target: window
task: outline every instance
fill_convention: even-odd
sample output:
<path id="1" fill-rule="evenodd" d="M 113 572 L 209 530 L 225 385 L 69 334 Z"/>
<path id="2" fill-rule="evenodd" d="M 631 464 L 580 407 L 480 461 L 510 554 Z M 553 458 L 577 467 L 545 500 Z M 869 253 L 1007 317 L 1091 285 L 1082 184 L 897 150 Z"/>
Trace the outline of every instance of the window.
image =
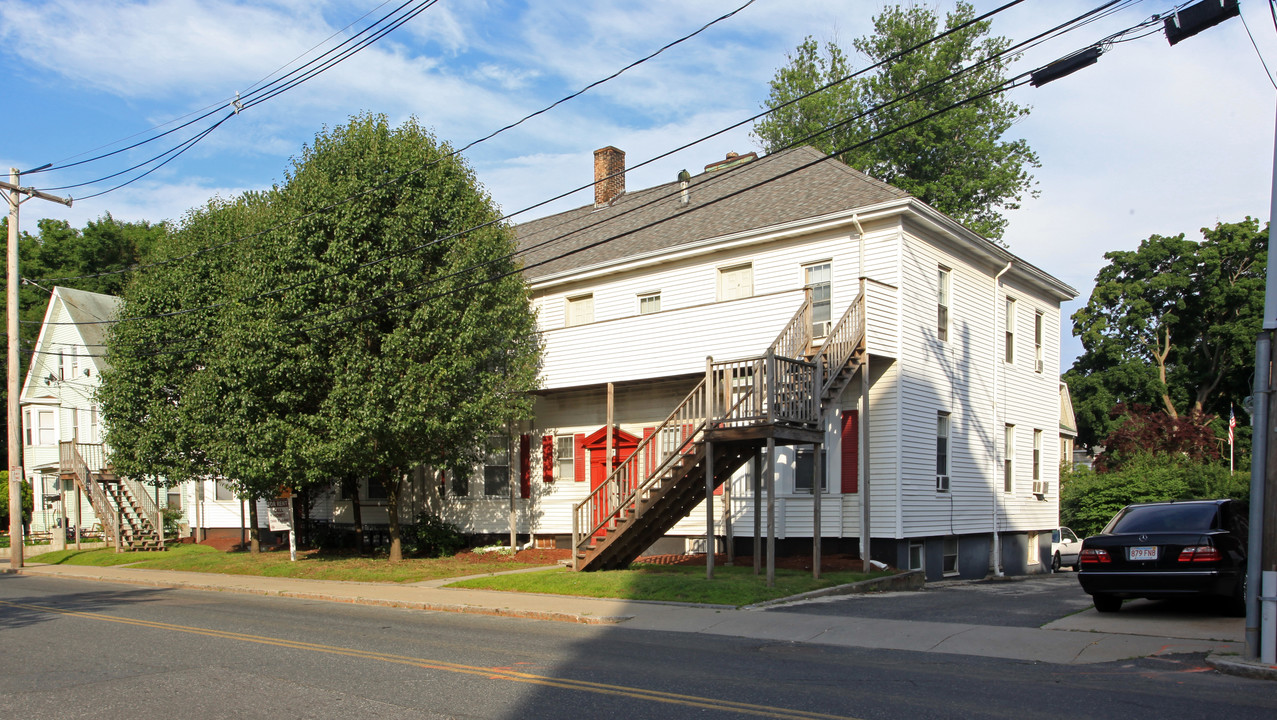
<path id="1" fill-rule="evenodd" d="M 658 291 L 653 293 L 639 294 L 639 312 L 641 315 L 658 313 L 661 309 L 661 295 Z"/>
<path id="2" fill-rule="evenodd" d="M 938 271 L 937 324 L 937 338 L 942 341 L 948 341 L 949 327 L 950 292 L 951 272 L 948 268 L 940 267 Z"/>
<path id="3" fill-rule="evenodd" d="M 571 327 L 594 322 L 594 306 L 592 293 L 567 299 L 565 308 L 566 326 Z"/>
<path id="4" fill-rule="evenodd" d="M 953 575 L 958 573 L 958 537 L 951 536 L 943 539 L 943 565 L 942 570 L 945 575 Z"/>
<path id="5" fill-rule="evenodd" d="M 1006 424 L 1004 432 L 1004 453 L 1003 468 L 1004 492 L 1009 493 L 1013 491 L 1014 469 L 1014 464 L 1013 462 L 1015 453 L 1014 442 L 1014 425 Z"/>
<path id="6" fill-rule="evenodd" d="M 724 268 L 720 268 L 718 278 L 718 300 L 723 301 L 751 297 L 753 293 L 752 280 L 752 263 Z"/>
<path id="7" fill-rule="evenodd" d="M 562 480 L 575 480 L 574 462 L 575 448 L 573 435 L 556 435 L 555 442 L 555 451 L 557 463 L 556 472 L 556 478 Z"/>
<path id="8" fill-rule="evenodd" d="M 804 285 L 811 290 L 812 310 L 812 337 L 825 337 L 830 330 L 831 320 L 831 263 L 823 262 L 804 266 Z"/>
<path id="9" fill-rule="evenodd" d="M 92 406 L 90 409 L 89 424 L 89 442 L 99 442 L 98 423 L 98 412 L 96 406 Z"/>
<path id="10" fill-rule="evenodd" d="M 464 472 L 451 472 L 450 490 L 455 497 L 467 497 L 469 493 L 469 475 Z"/>
<path id="11" fill-rule="evenodd" d="M 70 374 L 68 379 L 78 379 L 79 368 L 78 359 L 78 348 L 72 348 L 70 358 Z"/>
<path id="12" fill-rule="evenodd" d="M 29 446 L 33 445 L 33 427 L 30 407 L 29 408 L 24 409 L 24 418 L 23 416 L 25 431 L 25 445 Z"/>
<path id="13" fill-rule="evenodd" d="M 493 436 L 488 439 L 487 450 L 484 461 L 484 496 L 508 496 L 510 491 L 510 482 L 509 441 L 506 436 Z"/>
<path id="14" fill-rule="evenodd" d="M 1033 434 L 1033 467 L 1032 478 L 1035 482 L 1041 480 L 1041 462 L 1043 434 L 1041 430 L 1034 429 Z"/>
<path id="15" fill-rule="evenodd" d="M 79 412 L 78 408 L 71 408 L 71 415 L 70 423 L 71 427 L 71 437 L 72 441 L 77 442 L 79 441 Z"/>
<path id="16" fill-rule="evenodd" d="M 909 546 L 909 570 L 920 570 L 924 569 L 924 559 L 925 555 L 924 550 L 924 543 L 920 541 L 910 541 Z"/>
<path id="17" fill-rule="evenodd" d="M 233 490 L 225 481 L 215 481 L 215 501 L 225 502 L 235 500 L 235 495 Z"/>
<path id="18" fill-rule="evenodd" d="M 378 477 L 369 477 L 367 484 L 367 488 L 366 499 L 371 500 L 384 500 L 388 499 L 388 492 L 384 480 Z"/>
<path id="19" fill-rule="evenodd" d="M 57 444 L 56 423 L 55 411 L 51 409 L 36 409 L 33 413 L 35 421 L 33 444 L 41 446 L 51 446 Z"/>
<path id="20" fill-rule="evenodd" d="M 66 379 L 65 376 L 67 368 L 66 359 L 63 352 L 59 350 L 57 368 L 58 374 L 57 379 L 60 380 Z"/>
<path id="21" fill-rule="evenodd" d="M 794 492 L 810 494 L 812 490 L 815 467 L 814 463 L 816 455 L 811 446 L 803 446 L 796 449 L 796 466 Z M 821 448 L 820 459 L 822 471 L 821 476 L 821 493 L 828 492 L 828 476 L 825 450 Z"/>
<path id="22" fill-rule="evenodd" d="M 1016 301 L 1011 298 L 1005 298 L 1005 316 L 1004 320 L 1005 334 L 1004 362 L 1009 364 L 1014 362 L 1014 340 L 1016 317 Z"/>
<path id="23" fill-rule="evenodd" d="M 1035 372 L 1042 373 L 1044 369 L 1043 338 L 1043 329 L 1044 317 L 1042 312 L 1036 312 L 1034 320 L 1035 363 Z"/>
<path id="24" fill-rule="evenodd" d="M 168 490 L 166 498 L 166 507 L 171 509 L 180 510 L 182 507 L 182 495 L 180 489 L 175 488 Z"/>
<path id="25" fill-rule="evenodd" d="M 948 413 L 939 413 L 937 417 L 936 466 L 936 491 L 941 492 L 947 492 L 950 486 L 949 477 L 950 418 Z"/>

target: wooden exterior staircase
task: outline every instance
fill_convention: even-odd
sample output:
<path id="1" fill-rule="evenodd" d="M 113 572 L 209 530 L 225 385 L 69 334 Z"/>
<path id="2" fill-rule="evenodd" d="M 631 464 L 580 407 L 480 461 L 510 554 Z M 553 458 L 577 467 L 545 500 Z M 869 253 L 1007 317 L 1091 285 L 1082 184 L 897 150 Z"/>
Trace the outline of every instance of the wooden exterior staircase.
<path id="1" fill-rule="evenodd" d="M 580 570 L 624 568 L 700 504 L 712 488 L 716 488 L 759 452 L 769 438 L 780 443 L 823 443 L 821 420 L 825 407 L 835 401 L 865 361 L 865 294 L 862 280 L 861 291 L 820 344 L 813 344 L 810 295 L 766 352 L 762 356 L 726 362 L 707 360 L 705 377 L 674 410 L 607 478 L 573 509 L 573 569 Z M 706 466 L 712 467 L 712 479 L 707 483 Z M 714 453 L 707 464 L 706 447 Z"/>
<path id="2" fill-rule="evenodd" d="M 60 479 L 66 483 L 71 483 L 87 496 L 102 525 L 103 537 L 118 550 L 165 550 L 162 534 L 156 529 L 160 524 L 157 508 L 140 483 L 127 478 L 119 478 L 106 463 L 103 445 L 72 442 L 60 442 Z"/>

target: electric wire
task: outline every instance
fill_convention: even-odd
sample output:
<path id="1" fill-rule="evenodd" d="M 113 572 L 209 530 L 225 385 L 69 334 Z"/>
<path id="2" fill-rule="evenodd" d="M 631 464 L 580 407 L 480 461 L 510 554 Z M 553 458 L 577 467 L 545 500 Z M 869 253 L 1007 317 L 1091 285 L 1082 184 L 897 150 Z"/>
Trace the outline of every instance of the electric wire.
<path id="1" fill-rule="evenodd" d="M 1258 46 L 1245 18 L 1245 14 L 1239 14 L 1248 37 L 1264 70 L 1266 79 L 1268 79 L 1273 86 L 1277 91 L 1277 80 L 1275 80 Z"/>
<path id="2" fill-rule="evenodd" d="M 390 184 L 401 182 L 416 172 L 421 172 L 437 163 L 496 136 L 583 94 L 592 89 L 617 77 L 627 71 L 652 59 L 669 49 L 695 37 L 716 24 L 732 17 L 753 4 L 757 0 L 749 0 L 741 6 L 703 25 L 694 31 L 675 40 L 604 78 L 596 81 L 479 139 L 472 141 L 459 149 L 453 150 L 438 160 L 428 163 L 413 171 L 376 185 L 369 189 L 273 226 L 269 228 L 173 258 L 117 270 L 85 275 L 50 278 L 40 278 L 42 282 L 59 282 L 99 278 L 166 265 L 245 241 L 334 208 L 347 202 L 351 202 Z M 504 219 L 518 215 L 567 196 L 591 185 L 586 185 L 511 214 Z M 1016 0 L 1003 8 L 1025 1 Z"/>
<path id="3" fill-rule="evenodd" d="M 980 62 L 951 75 L 949 78 L 944 78 L 935 82 L 931 85 L 938 85 L 942 84 L 953 77 L 962 72 L 967 72 L 989 62 L 997 59 L 1007 54 L 1022 51 L 1027 44 L 1038 42 L 1054 33 L 1059 31 L 1069 26 L 1072 21 L 1070 21 L 1057 26 L 1034 37 L 1015 46 L 1010 47 L 1003 51 L 987 58 Z M 617 236 L 613 236 L 600 241 L 584 248 L 578 248 L 572 251 L 548 258 L 532 265 L 532 267 L 550 262 L 560 258 L 598 245 L 632 233 L 642 229 L 646 229 L 647 225 L 643 228 L 638 228 Z M 479 269 L 483 266 L 481 265 L 465 269 L 452 274 L 444 278 L 436 278 L 426 282 L 400 290 L 395 293 L 396 295 L 404 293 L 418 288 L 429 283 L 438 282 L 444 279 L 448 279 L 464 273 Z M 848 118 L 840 122 L 830 126 L 819 133 L 798 140 L 792 145 L 802 144 L 816 135 L 846 124 L 847 124 L 856 120 L 864 114 L 875 111 L 880 108 L 873 108 L 859 116 Z M 933 114 L 900 127 L 887 131 L 881 135 L 864 142 L 872 142 L 885 136 L 913 125 L 935 116 L 935 114 Z M 338 308 L 333 309 L 323 314 L 329 314 L 340 311 L 345 309 L 349 309 L 355 305 L 385 299 L 392 296 L 388 294 L 373 298 L 366 299 L 358 303 L 356 303 Z M 985 94 L 978 95 L 958 104 L 965 104 L 966 102 L 970 102 L 992 93 L 983 93 Z M 192 338 L 182 342 L 201 342 L 209 338 Z M 485 282 L 491 282 L 514 273 L 506 273 L 505 275 L 493 278 L 488 278 Z M 884 103 L 883 107 L 898 101 L 903 98 L 915 93 L 911 93 L 896 99 L 888 103 Z M 835 152 L 835 155 L 844 152 L 855 147 L 841 149 Z M 1012 84 L 1001 90 L 997 90 L 997 92 L 1003 92 L 1006 90 L 1017 85 Z M 314 315 L 295 318 L 290 322 L 308 318 Z M 615 221 L 616 216 L 608 218 L 609 223 Z M 585 229 L 588 229 L 588 225 L 587 228 L 580 228 L 573 232 L 580 232 Z M 659 202 L 665 198 L 659 198 L 651 202 Z M 332 323 L 331 323 L 315 327 L 324 327 L 332 325 Z M 751 186 L 739 192 L 741 192 L 750 189 L 755 186 Z M 425 300 L 420 300 L 409 304 L 416 304 Z M 519 252 L 525 252 L 529 248 L 525 248 Z M 559 238 L 553 238 L 552 241 L 562 239 L 561 237 Z M 651 224 L 657 224 L 665 221 L 663 220 Z M 526 269 L 531 266 L 526 266 L 522 269 Z M 314 328 L 308 328 L 307 330 L 316 329 Z M 949 108 L 955 107 L 958 105 L 954 105 Z M 1018 77 L 1022 77 L 1025 75 L 1020 75 Z M 727 198 L 719 198 L 721 200 Z M 396 306 L 400 308 L 404 306 Z M 924 90 L 928 88 L 921 88 Z M 943 109 L 942 109 L 942 111 L 948 111 Z M 469 287 L 475 286 L 474 284 Z M 1085 15 L 1081 17 L 1087 17 Z M 443 239 L 438 240 L 442 241 Z"/>
<path id="4" fill-rule="evenodd" d="M 819 163 L 833 159 L 841 154 L 876 141 L 969 103 L 1025 85 L 1034 70 L 1024 72 L 977 93 L 904 124 L 884 131 L 868 139 L 836 149 L 829 155 L 809 162 L 763 181 L 768 182 L 799 172 Z M 559 259 L 652 227 L 669 219 L 665 218 L 554 256 L 513 271 L 485 278 L 460 288 L 453 288 L 450 292 L 467 289 L 490 283 L 533 267 Z M 352 323 L 375 316 L 417 305 L 440 296 L 431 295 L 353 317 L 303 328 L 295 334 L 300 334 L 337 325 Z M 762 183 L 755 183 L 721 197 L 713 199 L 698 207 L 700 209 L 752 190 Z M 826 130 L 852 122 L 858 118 L 849 118 L 830 126 Z M 328 314 L 356 306 L 353 304 L 332 310 Z M 212 338 L 191 338 L 188 342 L 202 342 Z M 139 356 L 150 354 L 170 354 L 163 351 L 152 353 L 131 353 Z M 1042 37 L 1060 28 L 1054 28 L 1037 37 Z M 460 274 L 477 268 L 469 268 L 452 275 Z M 442 278 L 434 278 L 429 283 L 438 282 Z M 416 287 L 403 289 L 400 294 Z M 182 350 L 175 352 L 184 353 L 190 351 Z M 662 198 L 672 197 L 676 192 Z M 389 296 L 382 296 L 376 299 L 384 299 Z"/>
<path id="5" fill-rule="evenodd" d="M 776 107 L 768 109 L 714 132 L 629 167 L 625 171 L 630 172 L 737 128 L 797 102 L 896 60 L 910 53 L 1019 4 L 1025 0 L 1012 0 L 1003 5 L 935 36 L 887 57 L 880 61 L 841 78 L 836 79 Z M 367 190 L 323 206 L 300 216 L 273 225 L 269 228 L 173 258 L 124 269 L 86 275 L 39 279 L 43 282 L 58 282 L 97 278 L 157 267 L 186 259 L 249 239 L 256 238 L 285 226 L 327 211 L 389 185 L 402 182 L 410 176 L 431 166 L 433 161 L 417 169 L 380 183 Z M 506 221 L 594 186 L 598 180 L 582 185 L 485 223 L 437 240 L 398 252 L 377 260 L 310 281 L 314 282 L 345 272 L 352 271 L 423 249 L 437 242 L 444 242 L 498 223 Z M 178 312 L 123 318 L 119 321 L 165 317 L 201 309 L 193 308 Z M 1110 7 L 1129 0 L 1111 0 L 1096 10 Z M 722 20 L 740 11 L 739 9 L 714 21 Z"/>

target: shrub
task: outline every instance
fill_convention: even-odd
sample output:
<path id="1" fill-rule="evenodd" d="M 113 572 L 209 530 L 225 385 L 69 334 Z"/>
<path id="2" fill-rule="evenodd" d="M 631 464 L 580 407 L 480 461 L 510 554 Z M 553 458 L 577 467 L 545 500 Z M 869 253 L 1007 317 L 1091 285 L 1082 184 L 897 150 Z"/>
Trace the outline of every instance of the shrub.
<path id="1" fill-rule="evenodd" d="M 457 527 L 442 520 L 438 515 L 423 513 L 418 515 L 416 524 L 403 529 L 404 553 L 422 557 L 440 557 L 454 554 L 465 546 L 465 537 Z"/>
<path id="2" fill-rule="evenodd" d="M 1120 509 L 1128 504 L 1174 500 L 1227 498 L 1246 499 L 1249 493 L 1249 474 L 1245 473 L 1230 475 L 1227 467 L 1217 464 L 1199 464 L 1181 457 L 1143 453 L 1127 458 L 1120 469 L 1100 474 L 1083 468 L 1065 473 L 1061 479 L 1060 521 L 1081 536 L 1097 533 Z"/>

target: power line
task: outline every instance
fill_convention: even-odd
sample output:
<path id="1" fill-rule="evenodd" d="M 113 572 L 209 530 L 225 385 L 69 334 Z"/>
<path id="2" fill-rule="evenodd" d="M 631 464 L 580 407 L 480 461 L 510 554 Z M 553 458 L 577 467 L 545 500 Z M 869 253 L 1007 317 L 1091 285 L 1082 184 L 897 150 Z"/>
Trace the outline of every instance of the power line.
<path id="1" fill-rule="evenodd" d="M 627 171 L 635 170 L 734 129 L 889 63 L 930 44 L 985 20 L 1025 1 L 1012 0 L 1001 6 L 900 51 L 856 72 L 830 82 L 778 106 L 764 111 L 630 167 Z M 318 208 L 299 217 L 283 221 L 263 230 L 163 261 L 119 270 L 88 275 L 40 279 L 44 283 L 98 278 L 170 264 L 256 237 L 345 204 L 390 185 L 399 183 L 460 151 L 458 150 L 364 191 Z M 596 180 L 490 221 L 433 241 L 308 281 L 315 282 L 396 258 L 513 218 L 593 186 Z M 710 26 L 734 15 L 750 5 L 755 0 L 751 0 L 739 8 L 718 18 L 685 37 L 666 46 L 605 79 L 598 81 L 575 93 L 504 128 L 508 129 L 590 89 L 655 56 L 664 50 L 694 36 Z M 202 308 L 192 308 L 165 314 L 122 318 L 118 321 L 166 317 L 198 311 Z M 1086 17 L 1128 0 L 1112 0 L 1081 16 Z M 270 294 L 299 286 L 295 285 L 273 290 Z M 467 144 L 464 149 L 498 134 Z M 210 307 L 220 307 L 226 303 L 220 303 Z"/>
<path id="2" fill-rule="evenodd" d="M 968 21 L 945 31 L 915 45 L 887 57 L 874 64 L 850 74 L 846 77 L 833 80 L 812 91 L 797 97 L 774 108 L 775 109 L 766 110 L 735 123 L 699 139 L 697 139 L 664 153 L 632 166 L 628 170 L 636 170 L 640 167 L 647 165 L 677 152 L 679 152 L 722 134 L 758 119 L 761 117 L 776 111 L 812 96 L 817 93 L 823 92 L 832 87 L 834 87 L 860 75 L 896 60 L 917 50 L 952 34 L 972 26 L 972 24 L 981 22 L 1015 6 L 1024 3 L 1025 0 L 1010 0 L 1009 2 Z M 409 177 L 427 169 L 433 166 L 435 162 L 440 162 L 461 151 L 454 151 L 436 161 L 426 163 L 418 169 L 412 170 L 401 175 L 387 180 L 380 184 L 374 185 L 370 188 L 345 198 L 318 208 L 286 221 L 279 222 L 265 230 L 258 231 L 251 234 L 238 237 L 216 245 L 212 245 L 202 249 L 196 250 L 178 257 L 165 260 L 161 262 L 144 264 L 130 268 L 119 269 L 119 271 L 113 271 L 89 274 L 83 274 L 83 276 L 56 277 L 54 278 L 41 278 L 41 282 L 57 282 L 81 280 L 92 280 L 92 278 L 115 276 L 115 274 L 122 274 L 126 272 L 136 272 L 144 269 L 163 266 L 186 259 L 196 257 L 210 251 L 225 248 L 245 240 L 249 240 L 258 237 L 296 222 L 300 222 L 319 213 L 326 212 L 332 209 L 354 201 L 389 185 L 400 183 Z M 553 197 L 520 209 L 514 212 L 505 214 L 493 221 L 484 225 L 474 227 L 471 231 L 482 229 L 493 223 L 506 221 L 525 213 L 544 206 L 557 200 L 565 198 L 580 191 L 592 187 L 596 183 L 589 183 L 566 191 Z M 750 0 L 750 3 L 746 3 L 736 10 L 717 18 L 712 22 L 683 38 L 666 46 L 641 60 L 628 66 L 627 69 L 639 64 L 656 56 L 667 47 L 671 47 L 684 40 L 691 37 L 716 23 L 728 18 L 737 13 L 751 4 L 753 0 Z M 582 90 L 565 97 L 542 110 L 537 111 L 510 125 L 511 127 L 520 124 L 527 120 L 548 110 L 556 105 L 577 96 L 586 90 L 597 85 L 606 80 L 600 80 Z M 1120 3 L 1120 1 L 1131 1 L 1129 0 L 1112 0 L 1101 6 L 1101 9 Z M 482 140 L 477 140 L 464 147 L 469 148 Z M 391 255 L 388 260 L 399 255 Z M 494 137 L 495 133 L 487 138 Z M 1087 13 L 1084 16 L 1092 13 Z"/>
<path id="3" fill-rule="evenodd" d="M 790 175 L 864 145 L 873 142 L 917 124 L 926 121 L 955 108 L 1024 85 L 1024 78 L 1030 77 L 1033 71 L 1023 73 L 978 93 L 902 125 L 892 128 L 866 140 L 835 150 L 832 155 L 812 161 L 761 182 L 750 185 L 699 206 L 696 210 L 736 196 L 753 189 L 764 183 Z M 465 290 L 496 281 L 535 266 L 544 264 L 577 253 L 640 231 L 667 221 L 668 217 L 602 239 L 581 247 L 556 255 L 520 269 L 495 276 L 491 276 L 454 290 Z M 299 334 L 337 325 L 351 323 L 377 315 L 420 304 L 436 297 L 432 295 L 354 317 L 311 326 L 295 332 Z M 436 278 L 411 287 L 330 310 L 322 314 L 330 314 L 376 300 L 383 300 L 481 268 L 481 264 L 458 271 L 442 278 Z M 983 60 L 979 63 L 954 74 L 956 75 L 992 61 L 1003 55 L 1020 50 L 1027 44 L 1036 42 L 1068 26 L 1071 23 L 1064 23 L 1026 41 Z M 825 128 L 824 132 L 857 120 L 865 114 L 875 111 L 919 91 L 915 91 L 858 115 Z M 201 343 L 212 338 L 190 338 L 163 344 L 168 345 Z M 651 201 L 639 207 L 624 212 L 629 213 L 676 195 L 677 191 Z M 567 235 L 557 237 L 545 242 L 558 241 L 593 226 L 588 226 L 575 230 Z M 285 322 L 291 323 L 316 316 L 314 315 L 297 317 Z M 129 353 L 137 356 L 172 353 L 160 351 L 152 353 Z M 945 78 L 934 82 L 933 86 L 941 84 L 952 78 Z M 606 222 L 614 222 L 618 216 L 609 217 Z M 811 138 L 810 136 L 795 142 L 799 144 Z M 175 351 L 180 354 L 184 354 L 190 350 Z M 721 181 L 721 177 L 714 182 Z M 518 252 L 525 252 L 526 248 Z"/>

